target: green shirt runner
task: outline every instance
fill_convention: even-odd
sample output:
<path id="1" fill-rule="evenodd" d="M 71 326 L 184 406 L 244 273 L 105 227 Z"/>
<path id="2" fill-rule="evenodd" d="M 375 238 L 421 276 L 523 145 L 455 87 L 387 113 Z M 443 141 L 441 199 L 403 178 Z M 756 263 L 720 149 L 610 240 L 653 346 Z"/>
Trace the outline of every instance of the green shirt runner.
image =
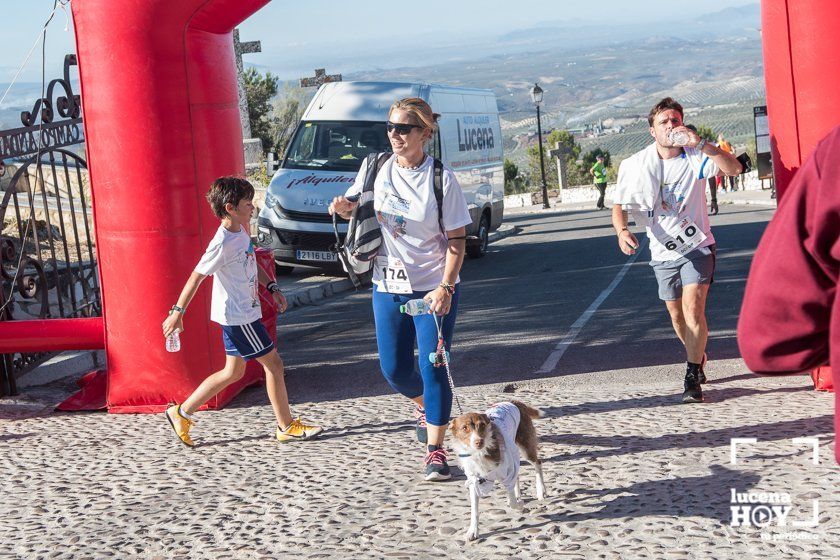
<path id="1" fill-rule="evenodd" d="M 606 169 L 602 162 L 596 162 L 591 169 L 594 175 L 594 182 L 597 184 L 603 184 L 607 182 Z"/>

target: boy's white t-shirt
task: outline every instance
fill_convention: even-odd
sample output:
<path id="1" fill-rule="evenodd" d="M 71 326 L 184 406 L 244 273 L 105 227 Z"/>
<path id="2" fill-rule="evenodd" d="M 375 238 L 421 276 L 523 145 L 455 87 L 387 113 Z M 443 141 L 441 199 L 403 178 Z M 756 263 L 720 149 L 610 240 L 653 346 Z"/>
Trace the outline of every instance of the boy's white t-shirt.
<path id="1" fill-rule="evenodd" d="M 428 291 L 437 287 L 442 280 L 445 266 L 447 242 L 439 224 L 437 203 L 434 193 L 434 160 L 429 155 L 417 169 L 406 169 L 396 165 L 396 157 L 392 155 L 381 168 L 374 183 L 374 208 L 383 233 L 383 243 L 378 257 L 393 257 L 402 261 L 413 291 Z M 443 203 L 442 222 L 444 230 L 450 231 L 472 223 L 464 196 L 452 170 L 444 166 L 442 173 Z M 368 165 L 362 165 L 353 185 L 346 191 L 345 196 L 354 196 L 362 192 Z M 380 266 L 374 266 L 373 282 L 379 291 L 384 291 Z"/>
<path id="2" fill-rule="evenodd" d="M 667 249 L 661 240 L 667 237 L 665 230 L 675 226 L 684 218 L 690 218 L 705 235 L 706 239 L 696 247 L 705 247 L 716 243 L 711 231 L 706 204 L 705 191 L 708 178 L 718 174 L 718 167 L 710 158 L 692 148 L 685 148 L 683 154 L 674 158 L 660 160 L 660 198 L 654 209 L 654 214 L 650 224 L 646 229 L 650 244 L 652 260 L 659 261 L 669 261 L 675 258 L 674 252 Z"/>
<path id="3" fill-rule="evenodd" d="M 261 318 L 261 311 L 258 288 L 257 264 L 253 245 L 250 236 L 243 226 L 238 233 L 228 231 L 224 226 L 220 226 L 194 271 L 206 276 L 214 275 L 211 308 L 211 320 L 222 325 L 232 326 L 249 324 Z"/>

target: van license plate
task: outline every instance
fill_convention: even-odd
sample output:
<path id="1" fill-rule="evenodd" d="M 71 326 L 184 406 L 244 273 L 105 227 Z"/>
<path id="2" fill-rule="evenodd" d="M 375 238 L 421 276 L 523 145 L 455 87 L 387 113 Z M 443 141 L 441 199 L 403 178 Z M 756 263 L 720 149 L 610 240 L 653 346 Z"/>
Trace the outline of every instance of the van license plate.
<path id="1" fill-rule="evenodd" d="M 296 259 L 301 260 L 327 262 L 334 262 L 338 260 L 332 252 L 324 251 L 298 250 L 296 252 Z"/>

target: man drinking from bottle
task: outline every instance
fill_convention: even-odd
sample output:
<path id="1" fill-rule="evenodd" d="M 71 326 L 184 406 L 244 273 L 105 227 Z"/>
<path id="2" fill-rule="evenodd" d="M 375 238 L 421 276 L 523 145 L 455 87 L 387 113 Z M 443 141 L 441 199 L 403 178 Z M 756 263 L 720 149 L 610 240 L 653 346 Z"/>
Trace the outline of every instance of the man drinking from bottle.
<path id="1" fill-rule="evenodd" d="M 650 243 L 651 265 L 658 283 L 659 298 L 664 301 L 676 333 L 686 350 L 686 370 L 682 403 L 695 403 L 703 400 L 700 384 L 705 382 L 706 347 L 708 328 L 705 313 L 706 300 L 715 269 L 715 240 L 711 232 L 705 198 L 706 178 L 714 176 L 720 171 L 728 176 L 740 174 L 742 168 L 740 162 L 732 155 L 707 142 L 683 124 L 683 107 L 669 96 L 651 108 L 648 118 L 653 143 L 624 161 L 620 165 L 612 215 L 612 220 L 620 250 L 627 255 L 633 255 L 639 247 L 639 242 L 628 227 L 628 214 L 632 216 L 637 226 L 644 226 Z"/>

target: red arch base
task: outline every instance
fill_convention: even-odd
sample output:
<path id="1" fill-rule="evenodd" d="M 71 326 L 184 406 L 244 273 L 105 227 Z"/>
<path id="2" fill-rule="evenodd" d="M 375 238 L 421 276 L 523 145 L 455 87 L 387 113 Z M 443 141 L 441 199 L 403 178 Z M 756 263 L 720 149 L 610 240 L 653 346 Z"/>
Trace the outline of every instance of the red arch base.
<path id="1" fill-rule="evenodd" d="M 232 35 L 233 28 L 265 4 L 268 0 L 74 0 L 72 6 L 75 28 L 101 280 L 108 370 L 107 405 L 111 412 L 145 412 L 161 409 L 167 402 L 183 400 L 208 374 L 221 368 L 225 359 L 219 329 L 209 321 L 209 282 L 202 287 L 186 315 L 181 353 L 166 353 L 160 325 L 218 224 L 203 197 L 212 180 L 223 175 L 244 175 L 244 163 Z M 253 368 L 244 381 L 208 404 L 219 407 L 244 385 L 260 378 Z"/>

